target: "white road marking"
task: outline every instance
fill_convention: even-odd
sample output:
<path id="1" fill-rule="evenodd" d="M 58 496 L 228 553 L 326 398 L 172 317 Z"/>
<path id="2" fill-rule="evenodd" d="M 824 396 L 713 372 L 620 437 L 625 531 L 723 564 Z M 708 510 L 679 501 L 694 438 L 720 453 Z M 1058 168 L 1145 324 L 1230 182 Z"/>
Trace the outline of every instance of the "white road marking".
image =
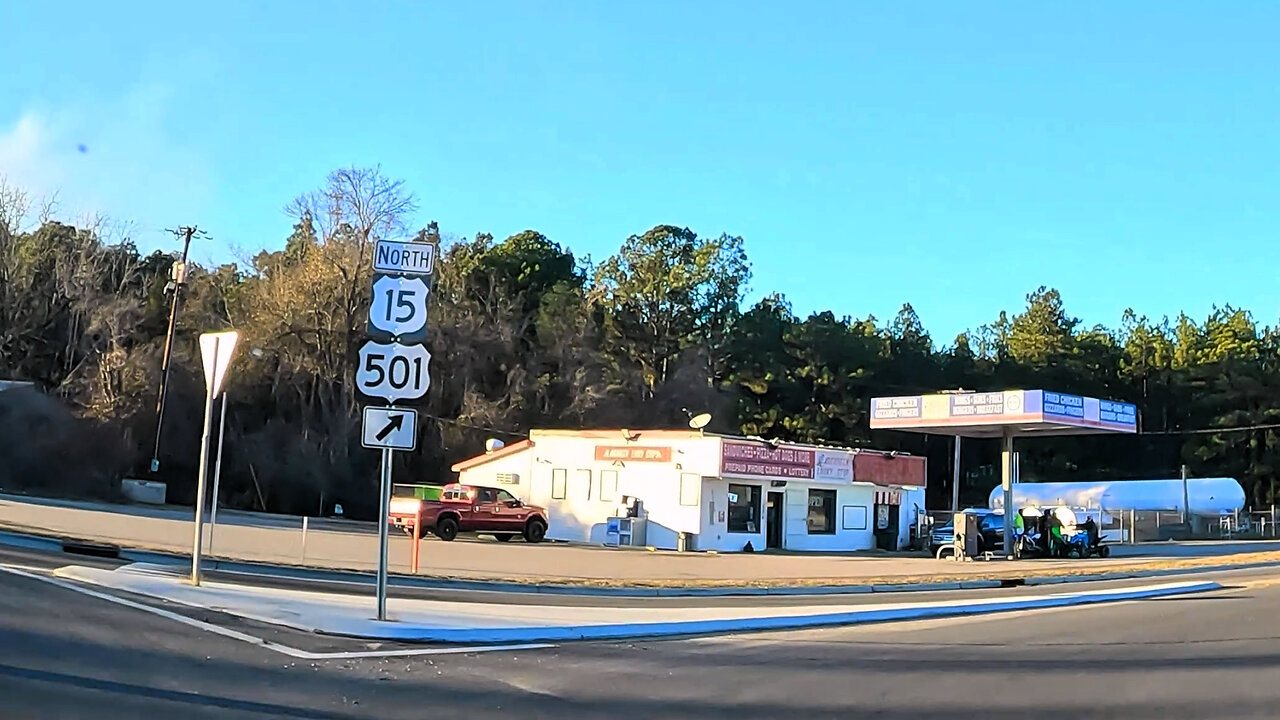
<path id="1" fill-rule="evenodd" d="M 3 563 L 5 564 L 0 564 L 0 568 L 14 569 L 34 573 L 38 573 L 47 575 L 51 573 L 53 569 L 45 567 L 19 564 Z"/>
<path id="2" fill-rule="evenodd" d="M 0 571 L 51 584 L 68 590 L 152 614 L 192 627 L 274 651 L 294 658 L 306 660 L 331 660 L 446 655 L 488 652 L 544 649 L 556 646 L 539 643 L 483 646 L 409 649 L 382 651 L 361 651 L 317 653 L 302 650 L 234 630 L 191 618 L 177 613 L 88 588 L 57 578 L 40 574 L 48 569 L 4 564 L 0 564 Z"/>

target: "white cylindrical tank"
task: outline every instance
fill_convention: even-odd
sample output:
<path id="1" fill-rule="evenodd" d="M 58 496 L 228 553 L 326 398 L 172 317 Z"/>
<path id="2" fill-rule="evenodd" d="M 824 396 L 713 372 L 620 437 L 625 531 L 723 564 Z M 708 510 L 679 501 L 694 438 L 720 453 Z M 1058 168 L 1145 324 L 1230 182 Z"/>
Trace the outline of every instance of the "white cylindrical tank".
<path id="1" fill-rule="evenodd" d="M 1090 482 L 1020 483 L 1013 486 L 1014 504 L 1019 507 L 1061 505 L 1099 509 L 1111 514 L 1133 510 L 1138 512 L 1157 511 L 1182 512 L 1184 504 L 1183 480 L 1165 479 Z M 1185 482 L 1190 515 L 1215 518 L 1244 509 L 1245 497 L 1242 486 L 1234 478 L 1190 478 Z M 989 508 L 1003 509 L 1003 493 L 998 485 L 989 495 Z"/>

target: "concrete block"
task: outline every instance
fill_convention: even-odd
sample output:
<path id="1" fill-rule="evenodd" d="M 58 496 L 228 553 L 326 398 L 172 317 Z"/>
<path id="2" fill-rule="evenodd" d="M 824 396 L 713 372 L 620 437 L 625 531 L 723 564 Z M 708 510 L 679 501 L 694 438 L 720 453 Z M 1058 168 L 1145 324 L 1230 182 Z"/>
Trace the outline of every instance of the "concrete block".
<path id="1" fill-rule="evenodd" d="M 137 503 L 163 505 L 166 499 L 167 487 L 165 483 L 161 482 L 136 479 L 122 479 L 121 488 L 124 495 L 130 500 Z"/>

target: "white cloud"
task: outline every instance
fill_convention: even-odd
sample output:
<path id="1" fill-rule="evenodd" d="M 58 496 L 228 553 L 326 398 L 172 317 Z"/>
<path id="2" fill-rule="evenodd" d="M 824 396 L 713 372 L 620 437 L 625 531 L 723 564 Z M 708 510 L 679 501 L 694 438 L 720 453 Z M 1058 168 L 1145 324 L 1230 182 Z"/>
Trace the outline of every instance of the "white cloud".
<path id="1" fill-rule="evenodd" d="M 91 102 L 52 108 L 29 107 L 15 119 L 0 118 L 0 176 L 38 198 L 57 195 L 58 218 L 71 221 L 100 214 L 135 226 L 134 238 L 147 249 L 164 242 L 162 228 L 200 222 L 200 215 L 208 210 L 213 197 L 212 168 L 200 151 L 177 142 L 170 130 L 182 105 L 164 85 L 138 86 L 122 96 L 103 102 Z"/>

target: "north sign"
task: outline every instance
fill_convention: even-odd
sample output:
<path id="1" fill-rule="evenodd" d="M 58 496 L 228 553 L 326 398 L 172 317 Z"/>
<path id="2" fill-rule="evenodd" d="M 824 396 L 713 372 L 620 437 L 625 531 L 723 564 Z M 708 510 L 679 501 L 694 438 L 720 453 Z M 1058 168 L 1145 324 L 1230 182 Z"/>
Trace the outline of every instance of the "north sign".
<path id="1" fill-rule="evenodd" d="M 434 243 L 390 241 L 380 240 L 375 243 L 374 256 L 374 270 L 381 273 L 424 276 L 433 274 L 437 248 Z"/>

